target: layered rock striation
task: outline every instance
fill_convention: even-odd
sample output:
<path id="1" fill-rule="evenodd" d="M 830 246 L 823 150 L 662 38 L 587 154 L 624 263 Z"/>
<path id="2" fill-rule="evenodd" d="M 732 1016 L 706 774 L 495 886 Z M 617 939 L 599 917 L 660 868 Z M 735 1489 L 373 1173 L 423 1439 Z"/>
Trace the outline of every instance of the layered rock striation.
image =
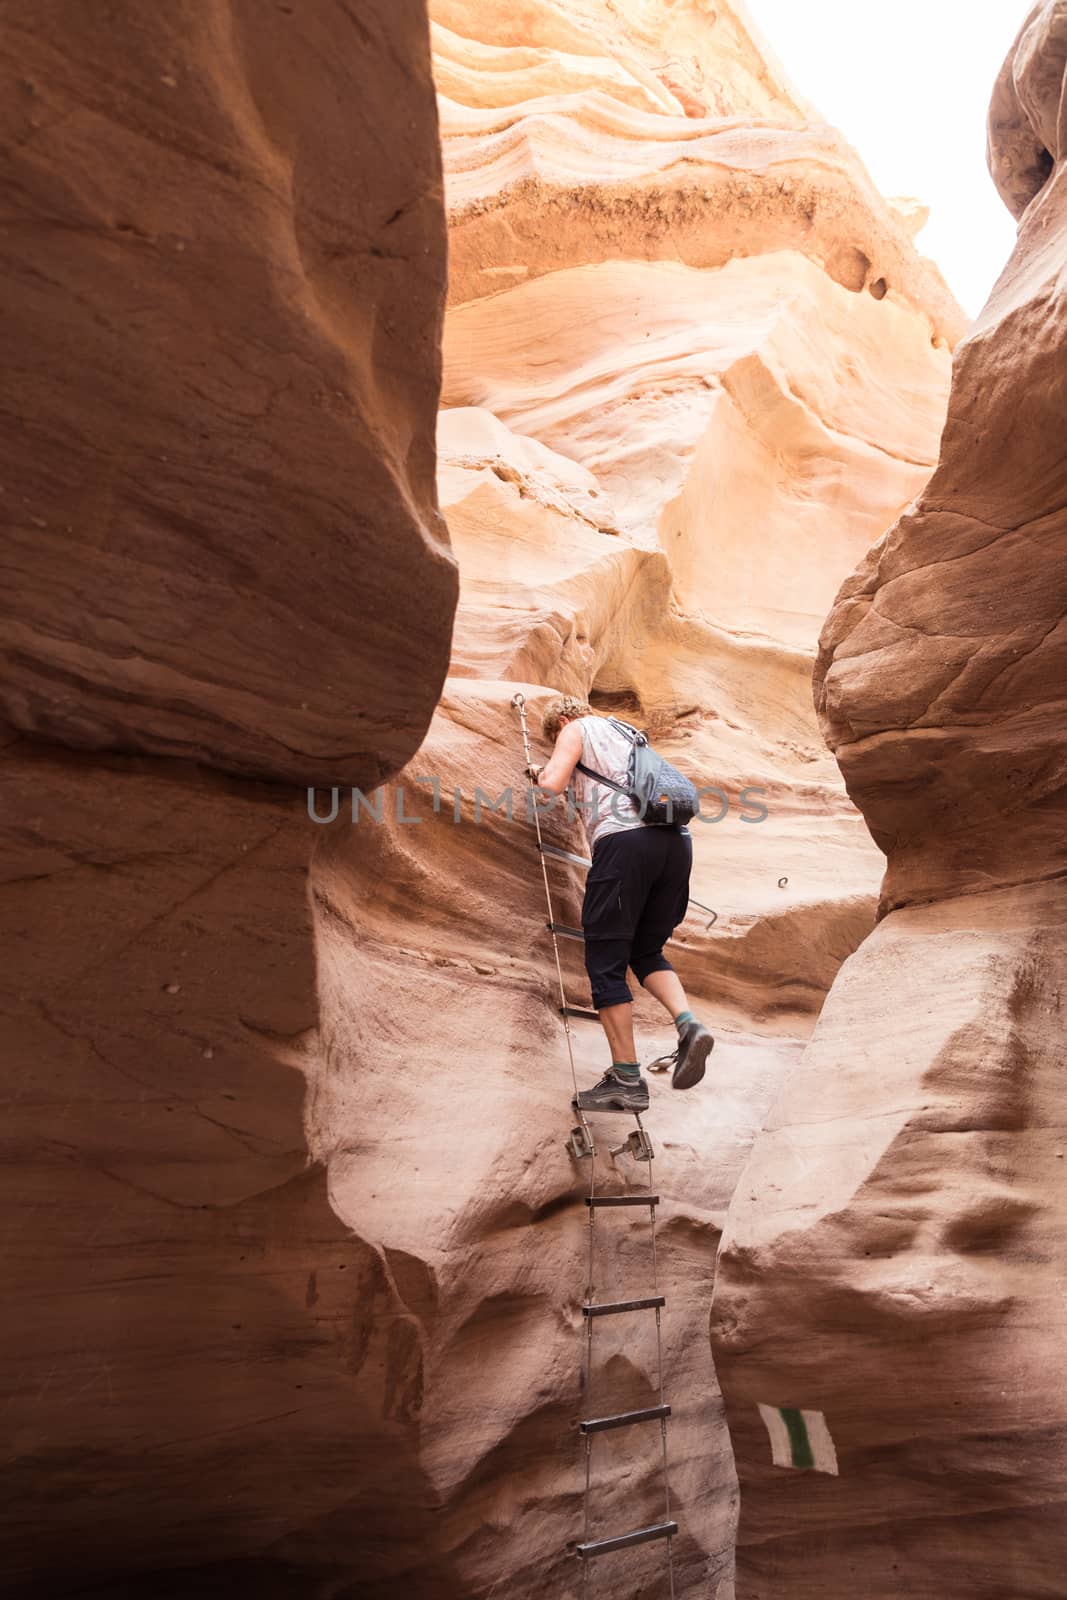
<path id="1" fill-rule="evenodd" d="M 1067 1146 L 1062 1090 L 1062 997 L 1067 968 L 1064 838 L 1067 458 L 1063 443 L 1067 158 L 1063 108 L 1067 13 L 1052 3 L 1034 6 L 997 81 L 990 117 L 990 171 L 1019 223 L 1018 245 L 956 361 L 939 464 L 925 491 L 843 586 L 822 634 L 815 690 L 821 719 L 852 796 L 888 857 L 879 925 L 837 977 L 809 1048 L 758 1139 L 733 1201 L 717 1272 L 712 1336 L 741 1478 L 738 1597 L 967 1596 L 1056 1596 L 1067 1557 L 1064 1462 L 1067 1419 L 1059 1381 Z M 794 1430 L 802 1413 L 832 1438 L 837 1470 L 791 1471 L 771 1437 L 783 1408 Z"/>
<path id="2" fill-rule="evenodd" d="M 416 1538 L 426 1512 L 406 1498 L 406 1323 L 379 1256 L 330 1207 L 323 1173 L 307 1162 L 301 1068 L 316 1039 L 318 997 L 308 887 L 308 782 L 377 782 L 408 760 L 424 736 L 447 662 L 456 577 L 433 481 L 446 239 L 426 23 L 417 6 L 177 4 L 6 5 L 0 24 L 5 209 L 0 237 L 5 363 L 0 431 L 2 730 L 0 869 L 6 1100 L 3 1123 L 5 1245 L 3 1529 L 6 1590 L 15 1597 L 223 1594 L 249 1587 L 268 1597 L 348 1585 L 362 1562 L 366 1531 L 349 1514 L 356 1484 L 376 1481 L 379 1537 Z"/>
<path id="3" fill-rule="evenodd" d="M 880 861 L 821 741 L 809 694 L 818 628 L 843 576 L 921 488 L 934 464 L 958 314 L 934 270 L 916 254 L 903 215 L 876 196 L 857 158 L 791 91 L 734 6 L 441 4 L 431 6 L 450 222 L 450 276 L 437 476 L 462 579 L 449 678 L 426 742 L 396 783 L 380 791 L 381 820 L 342 794 L 312 863 L 323 1037 L 307 1103 L 310 1148 L 327 1165 L 334 1208 L 386 1263 L 410 1326 L 408 1427 L 416 1499 L 439 1507 L 431 1542 L 371 1549 L 366 1576 L 444 1595 L 577 1595 L 580 1575 L 569 1549 L 582 1530 L 582 1479 L 574 1424 L 592 1403 L 580 1371 L 587 1176 L 565 1153 L 571 1087 L 512 695 L 525 693 L 534 727 L 551 692 L 571 691 L 650 726 L 662 748 L 709 787 L 705 822 L 695 827 L 694 905 L 673 948 L 681 976 L 719 1035 L 712 1089 L 684 1097 L 652 1084 L 669 1397 L 678 1594 L 728 1592 L 735 1511 L 734 1473 L 705 1339 L 712 1269 L 725 1208 L 759 1123 L 800 1052 L 839 965 L 871 929 Z M 656 1439 L 629 1430 L 594 1455 L 593 1532 L 619 1532 L 661 1512 Z M 646 1404 L 655 1387 L 653 1334 L 618 1318 L 598 1349 L 591 1396 L 606 1410 Z M 603 1291 L 638 1292 L 649 1272 L 638 1225 L 602 1235 Z M 653 1593 L 662 1582 L 662 1548 L 648 1546 L 596 1578 Z M 640 996 L 635 1014 L 645 1059 L 672 1046 L 670 1023 Z M 581 869 L 552 863 L 556 918 L 578 922 Z M 574 1051 L 582 1084 L 605 1065 L 596 1024 L 574 1023 Z M 579 946 L 561 949 L 568 1000 L 589 1004 Z M 646 1181 L 644 1172 L 601 1151 L 601 1182 L 620 1188 Z M 581 828 L 558 815 L 545 822 L 555 843 L 583 852 Z M 514 816 L 487 806 L 512 787 Z"/>
<path id="4" fill-rule="evenodd" d="M 963 333 L 964 318 L 934 266 L 914 252 L 911 202 L 886 204 L 847 143 L 790 84 L 739 2 L 708 8 L 697 0 L 665 7 L 660 0 L 521 0 L 505 13 L 457 0 L 435 0 L 431 8 L 450 201 L 450 302 L 460 303 L 567 266 L 620 259 L 679 262 L 704 269 L 782 249 L 808 253 L 841 286 L 882 296 L 892 290 L 923 307 L 937 337 L 951 341 Z"/>
<path id="5" fill-rule="evenodd" d="M 10 11 L 2 23 L 12 214 L 2 240 L 11 376 L 0 475 L 10 526 L 4 619 L 4 920 L 13 1089 L 6 1127 L 11 1298 L 6 1330 L 8 1578 L 15 1596 L 232 1593 L 434 1597 L 574 1595 L 582 1505 L 574 1425 L 592 1399 L 581 1372 L 585 1176 L 564 1152 L 571 1092 L 512 696 L 522 690 L 532 717 L 560 689 L 639 720 L 712 792 L 696 840 L 695 905 L 674 943 L 679 972 L 718 1034 L 713 1094 L 654 1097 L 668 1382 L 679 1596 L 729 1590 L 737 1487 L 705 1331 L 714 1251 L 739 1171 L 842 963 L 871 929 L 880 860 L 820 738 L 809 700 L 818 626 L 843 576 L 919 491 L 934 463 L 959 312 L 912 244 L 913 215 L 877 196 L 857 158 L 788 84 L 737 5 L 651 0 L 434 1 L 432 16 L 452 263 L 443 334 L 445 216 L 425 14 L 419 5 L 253 9 L 225 0 L 153 13 L 112 5 L 107 30 L 50 6 Z M 618 1531 L 661 1510 L 656 1448 L 633 1435 L 597 1460 L 595 1532 Z M 596 1404 L 639 1405 L 655 1390 L 655 1344 L 627 1325 L 598 1344 Z M 649 1258 L 623 1213 L 601 1256 L 600 1293 L 644 1287 Z M 552 878 L 559 920 L 577 922 L 581 870 L 559 862 Z M 596 1025 L 575 1025 L 580 1082 L 604 1066 Z M 660 1550 L 623 1557 L 634 1590 L 661 1583 Z M 643 1055 L 671 1045 L 669 1024 L 638 1000 Z M 567 998 L 588 999 L 578 946 L 563 951 Z M 620 1188 L 646 1176 L 603 1152 L 601 1183 Z M 557 814 L 545 823 L 558 844 L 582 849 L 578 825 Z"/>
<path id="6" fill-rule="evenodd" d="M 372 783 L 407 760 L 421 741 L 446 667 L 456 576 L 435 499 L 432 433 L 439 381 L 439 333 L 445 259 L 436 122 L 418 6 L 394 18 L 377 2 L 362 21 L 332 0 L 304 16 L 278 5 L 261 14 L 235 2 L 159 7 L 150 27 L 137 4 L 118 4 L 107 20 L 51 2 L 6 7 L 0 57 L 9 204 L 0 250 L 4 278 L 5 420 L 0 468 L 5 518 L 2 713 L 16 729 L 78 749 L 176 757 L 271 781 Z M 406 605 L 412 583 L 422 596 L 416 613 Z M 403 41 L 395 60 L 382 39 Z"/>

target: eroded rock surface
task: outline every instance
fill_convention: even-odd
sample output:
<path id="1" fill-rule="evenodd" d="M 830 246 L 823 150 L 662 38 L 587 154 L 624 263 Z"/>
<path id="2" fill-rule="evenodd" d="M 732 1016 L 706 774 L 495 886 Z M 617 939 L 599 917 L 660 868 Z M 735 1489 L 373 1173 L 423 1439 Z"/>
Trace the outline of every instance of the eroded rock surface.
<path id="1" fill-rule="evenodd" d="M 879 196 L 853 150 L 788 81 L 741 5 L 631 0 L 516 0 L 506 10 L 472 0 L 433 0 L 434 39 L 450 206 L 450 301 L 463 302 L 577 262 L 660 260 L 706 267 L 777 250 L 798 250 L 818 261 L 833 280 L 852 290 L 895 291 L 924 306 L 938 335 L 952 341 L 962 333 L 965 320 L 935 267 L 913 250 L 913 224 Z"/>
<path id="2" fill-rule="evenodd" d="M 338 1593 L 357 1581 L 371 1538 L 397 1568 L 417 1572 L 432 1508 L 420 1499 L 409 1429 L 419 1390 L 410 1320 L 377 1251 L 353 1237 L 306 1152 L 303 1068 L 315 1046 L 319 1007 L 306 875 L 312 835 L 303 785 L 388 777 L 422 740 L 447 662 L 456 577 L 433 485 L 445 236 L 426 19 L 419 6 L 176 4 L 6 5 L 0 24 L 5 203 L 0 239 L 5 363 L 0 475 L 4 528 L 0 914 L 7 1098 L 4 1109 L 3 1537 L 6 1591 L 20 1597 Z M 373 1515 L 352 1515 L 358 1484 L 375 1483 Z"/>
<path id="3" fill-rule="evenodd" d="M 353 1566 L 361 1543 L 346 1514 L 353 1479 L 375 1473 L 384 1438 L 405 1449 L 384 1372 L 403 1373 L 404 1327 L 372 1251 L 354 1242 L 329 1205 L 321 1173 L 309 1169 L 301 1119 L 302 1061 L 318 1021 L 300 797 L 153 759 L 100 759 L 16 738 L 4 747 L 1 905 L 6 1099 L 3 1126 L 6 1308 L 1 1356 L 7 1414 L 2 1516 L 8 1592 L 16 1596 L 127 1595 L 133 1587 L 173 1597 L 248 1580 L 268 1595 L 289 1595 L 312 1574 Z M 401 1489 L 383 1484 L 382 1515 Z"/>
<path id="4" fill-rule="evenodd" d="M 581 1482 L 576 1448 L 585 1213 L 564 1140 L 570 1090 L 530 825 L 475 806 L 524 780 L 512 695 L 522 688 L 533 716 L 561 688 L 637 718 L 727 805 L 697 833 L 696 906 L 675 945 L 680 972 L 718 1034 L 712 1093 L 685 1099 L 658 1085 L 650 1124 L 657 1157 L 679 1596 L 727 1592 L 737 1494 L 705 1332 L 714 1251 L 737 1173 L 842 961 L 871 928 L 880 860 L 820 739 L 809 700 L 817 627 L 842 576 L 920 488 L 934 462 L 958 309 L 847 147 L 802 103 L 731 4 L 435 4 L 453 255 L 438 485 L 463 579 L 448 680 L 438 701 L 455 582 L 430 481 L 443 252 L 424 19 L 419 5 L 260 9 L 232 4 L 112 9 L 107 31 L 48 7 L 5 16 L 19 212 L 7 235 L 15 370 L 28 373 L 0 476 L 15 505 L 8 649 L 4 892 L 16 1094 L 8 1120 L 10 1256 L 23 1292 L 10 1319 L 9 1574 L 17 1596 L 255 1593 L 462 1600 L 576 1595 Z M 597 1459 L 596 1531 L 614 1531 L 661 1510 L 655 1444 L 634 1436 Z M 640 1404 L 655 1379 L 652 1332 L 618 1324 L 599 1343 L 595 1403 Z M 635 1224 L 614 1217 L 598 1280 L 602 1294 L 640 1284 L 649 1267 Z M 348 784 L 370 791 L 411 757 L 376 820 L 350 821 Z M 317 828 L 304 811 L 307 781 L 341 787 L 337 820 Z M 576 1069 L 585 1083 L 604 1065 L 599 1032 L 576 1024 Z M 661 1585 L 661 1550 L 623 1558 L 634 1591 Z M 554 879 L 561 920 L 576 922 L 581 872 L 561 864 Z M 674 1041 L 644 1000 L 636 1015 L 646 1058 Z M 577 946 L 563 950 L 568 997 L 587 998 Z M 38 235 L 51 243 L 48 284 L 26 268 Z M 578 830 L 555 819 L 553 838 L 580 847 Z M 620 1163 L 605 1184 L 645 1180 Z"/>
<path id="5" fill-rule="evenodd" d="M 330 0 L 311 9 L 185 0 L 155 8 L 150 26 L 137 0 L 110 7 L 105 26 L 92 9 L 47 2 L 6 6 L 0 29 L 1 112 L 8 198 L 0 247 L 5 368 L 0 479 L 4 520 L 1 711 L 16 728 L 77 748 L 175 756 L 254 776 L 294 781 L 372 783 L 407 760 L 422 738 L 445 672 L 456 579 L 435 497 L 433 443 L 445 253 L 435 115 L 422 7 L 375 1 L 359 11 Z"/>
<path id="6" fill-rule="evenodd" d="M 675 1592 L 702 1596 L 729 1589 L 736 1491 L 705 1337 L 714 1253 L 725 1208 L 761 1118 L 797 1058 L 839 965 L 871 929 L 880 862 L 818 734 L 809 692 L 817 630 L 843 575 L 921 488 L 935 460 L 957 310 L 849 149 L 802 106 L 729 7 L 603 6 L 434 4 L 453 268 L 439 441 L 439 487 L 462 577 L 449 680 L 424 746 L 382 801 L 382 822 L 342 814 L 322 835 L 313 868 L 323 1031 L 308 1104 L 310 1148 L 329 1166 L 331 1201 L 360 1238 L 383 1253 L 416 1332 L 422 1396 L 409 1433 L 423 1488 L 440 1504 L 433 1559 L 447 1595 L 577 1596 L 581 1580 L 568 1550 L 583 1526 L 577 1417 L 647 1402 L 654 1387 L 654 1330 L 617 1319 L 598 1347 L 591 1394 L 580 1391 L 586 1177 L 564 1153 L 571 1090 L 532 828 L 523 818 L 523 755 L 511 695 L 525 692 L 534 726 L 551 692 L 572 690 L 650 725 L 663 748 L 728 802 L 721 823 L 694 825 L 697 900 L 674 948 L 680 973 L 719 1037 L 709 1092 L 682 1097 L 655 1082 L 649 1125 L 658 1153 L 674 1506 L 681 1520 Z M 661 1514 L 657 1440 L 631 1430 L 595 1450 L 593 1531 L 615 1533 Z M 639 1227 L 614 1216 L 604 1233 L 602 1293 L 648 1283 Z M 595 1580 L 650 1594 L 662 1588 L 662 1547 L 647 1546 Z M 635 1014 L 645 1060 L 672 1046 L 670 1023 L 642 998 Z M 596 1024 L 574 1023 L 578 1081 L 591 1082 L 605 1062 Z M 720 230 L 713 219 L 725 169 L 759 191 Z M 582 872 L 552 864 L 558 920 L 577 923 Z M 589 1003 L 578 945 L 561 947 L 568 998 Z M 757 150 L 789 146 L 789 170 L 752 178 Z M 621 1188 L 646 1174 L 601 1152 L 601 1181 Z M 476 809 L 476 788 L 492 799 L 516 789 L 516 819 Z M 552 839 L 582 851 L 581 829 L 553 819 Z M 767 818 L 743 820 L 742 793 L 758 790 Z M 669 225 L 700 194 L 694 231 Z M 669 69 L 660 34 L 688 42 Z"/>
<path id="7" fill-rule="evenodd" d="M 841 970 L 804 1059 L 758 1140 L 733 1202 L 717 1275 L 712 1336 L 738 1459 L 742 1499 L 738 1594 L 746 1600 L 956 1595 L 972 1600 L 1059 1595 L 1067 1556 L 1067 1421 L 1061 1382 L 1067 1142 L 1062 1086 L 1065 887 L 1065 734 L 1067 461 L 1062 424 L 1067 366 L 1067 138 L 1062 119 L 1067 10 L 1051 3 L 1034 8 L 999 78 L 990 117 L 990 169 L 1020 223 L 1018 245 L 956 363 L 940 462 L 925 492 L 842 588 L 822 636 L 817 682 L 819 712 L 851 793 L 888 856 L 880 926 Z M 759 1406 L 824 1415 L 840 1474 L 791 1471 L 775 1464 Z"/>

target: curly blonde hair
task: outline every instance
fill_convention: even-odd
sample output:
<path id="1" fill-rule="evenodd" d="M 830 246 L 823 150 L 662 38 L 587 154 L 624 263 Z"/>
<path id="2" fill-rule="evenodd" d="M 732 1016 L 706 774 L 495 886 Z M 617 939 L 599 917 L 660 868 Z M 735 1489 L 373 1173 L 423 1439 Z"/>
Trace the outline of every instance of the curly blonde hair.
<path id="1" fill-rule="evenodd" d="M 542 726 L 545 737 L 554 742 L 559 733 L 562 718 L 575 720 L 592 714 L 592 709 L 587 702 L 574 696 L 562 695 L 549 702 L 543 713 Z"/>

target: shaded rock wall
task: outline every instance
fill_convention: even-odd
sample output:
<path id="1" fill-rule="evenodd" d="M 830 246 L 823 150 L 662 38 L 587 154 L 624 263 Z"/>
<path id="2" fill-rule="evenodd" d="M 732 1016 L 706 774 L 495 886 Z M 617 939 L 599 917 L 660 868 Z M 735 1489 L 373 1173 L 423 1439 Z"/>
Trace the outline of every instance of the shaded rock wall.
<path id="1" fill-rule="evenodd" d="M 7 1591 L 18 1596 L 230 1593 L 252 1582 L 260 1595 L 335 1592 L 359 1570 L 369 1531 L 351 1512 L 356 1483 L 377 1481 L 373 1537 L 402 1555 L 419 1547 L 426 1510 L 409 1498 L 410 1331 L 380 1257 L 350 1234 L 307 1156 L 301 1067 L 314 1047 L 319 1008 L 306 876 L 311 839 L 303 786 L 310 780 L 376 782 L 416 749 L 441 689 L 456 581 L 432 480 L 446 243 L 426 21 L 418 6 L 210 4 L 5 7 L 0 29 L 6 210 L 0 237 L 5 361 L 0 477 L 3 510 L 3 739 L 0 916 L 3 932 L 5 1246 L 3 1532 Z"/>
<path id="2" fill-rule="evenodd" d="M 445 261 L 435 124 L 419 7 L 372 5 L 361 19 L 331 0 L 306 12 L 226 0 L 166 5 L 146 24 L 142 6 L 120 3 L 103 26 L 92 9 L 49 3 L 6 6 L 0 57 L 8 207 L 0 250 L 4 278 L 5 418 L 0 469 L 5 517 L 2 712 L 16 728 L 81 749 L 133 751 L 198 760 L 229 771 L 296 782 L 371 782 L 405 762 L 421 740 L 445 670 L 455 577 L 434 496 L 432 435 Z M 384 30 L 405 44 L 395 58 L 383 45 Z M 413 582 L 422 595 L 415 615 L 405 604 Z"/>
<path id="3" fill-rule="evenodd" d="M 1063 121 L 1067 15 L 1061 3 L 1035 6 L 996 84 L 990 120 L 990 169 L 1020 224 L 1018 245 L 956 362 L 939 466 L 924 493 L 842 588 L 823 632 L 816 681 L 819 712 L 849 789 L 888 856 L 880 926 L 841 970 L 802 1064 L 765 1125 L 736 1193 L 719 1261 L 712 1334 L 742 1482 L 738 1596 L 994 1597 L 1060 1595 L 1067 1549 L 1064 1466 L 1067 1425 L 1059 1373 L 1065 1331 L 1062 1284 L 1067 1147 L 1062 1078 L 1064 939 L 1064 643 L 1067 639 L 1067 453 L 1064 448 L 1067 134 Z M 758 1404 L 825 1414 L 840 1476 L 775 1467 Z"/>
<path id="4" fill-rule="evenodd" d="M 566 688 L 647 722 L 671 756 L 728 800 L 722 823 L 696 826 L 694 892 L 719 918 L 692 910 L 674 947 L 680 973 L 720 1036 L 708 1092 L 682 1097 L 652 1086 L 662 1244 L 679 1594 L 728 1592 L 736 1489 L 706 1337 L 713 1257 L 726 1206 L 759 1123 L 802 1047 L 837 968 L 871 928 L 880 862 L 818 733 L 809 692 L 818 626 L 844 574 L 921 487 L 934 463 L 958 310 L 845 144 L 812 116 L 761 54 L 737 7 L 459 4 L 432 5 L 450 221 L 451 279 L 439 448 L 439 487 L 462 577 L 449 680 L 423 748 L 381 799 L 382 821 L 352 820 L 346 793 L 312 864 L 323 1047 L 312 1062 L 307 1129 L 339 1215 L 383 1257 L 408 1316 L 419 1389 L 407 1422 L 418 1497 L 437 1504 L 431 1544 L 403 1579 L 416 1593 L 430 1563 L 446 1595 L 576 1596 L 582 1484 L 574 1423 L 590 1403 L 580 1375 L 586 1177 L 564 1154 L 571 1090 L 532 832 L 522 810 L 522 754 L 511 696 L 523 688 L 535 723 L 549 693 Z M 617 1532 L 661 1511 L 655 1440 L 631 1430 L 595 1453 L 593 1529 Z M 620 1318 L 601 1344 L 591 1392 L 607 1410 L 645 1403 L 654 1381 L 654 1332 Z M 603 1291 L 648 1282 L 639 1231 L 614 1217 L 605 1237 Z M 663 1549 L 631 1550 L 595 1582 L 660 1593 Z M 645 1059 L 671 1046 L 670 1023 L 640 996 L 635 1017 Z M 605 1064 L 595 1024 L 574 1024 L 580 1081 Z M 553 867 L 559 920 L 577 922 L 581 872 Z M 589 1003 L 579 948 L 562 949 L 568 997 Z M 476 787 L 495 800 L 509 784 L 519 791 L 514 821 L 476 806 Z M 621 1188 L 645 1177 L 602 1153 L 601 1181 Z M 725 183 L 755 187 L 729 221 L 714 201 Z M 741 793 L 761 789 L 766 821 L 742 821 Z M 581 850 L 581 830 L 556 817 L 551 837 Z M 706 187 L 690 232 L 671 222 Z M 363 1578 L 387 1571 L 385 1552 L 371 1549 Z"/>

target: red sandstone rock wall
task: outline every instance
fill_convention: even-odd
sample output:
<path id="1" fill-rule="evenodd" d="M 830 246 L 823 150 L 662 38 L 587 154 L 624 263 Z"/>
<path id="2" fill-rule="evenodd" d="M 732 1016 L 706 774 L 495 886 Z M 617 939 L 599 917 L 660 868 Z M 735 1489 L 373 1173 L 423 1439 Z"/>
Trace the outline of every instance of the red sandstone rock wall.
<path id="1" fill-rule="evenodd" d="M 397 786 L 385 786 L 383 823 L 324 827 L 313 867 L 323 1050 L 310 1062 L 309 1144 L 328 1168 L 332 1203 L 360 1238 L 382 1253 L 408 1317 L 412 1378 L 407 1426 L 416 1495 L 440 1506 L 425 1555 L 445 1595 L 577 1596 L 581 1579 L 569 1548 L 581 1532 L 581 1321 L 586 1223 L 583 1181 L 564 1151 L 571 1090 L 531 828 L 521 820 L 522 756 L 511 696 L 521 686 L 535 719 L 551 692 L 570 689 L 647 721 L 679 764 L 733 799 L 722 825 L 696 826 L 694 894 L 719 912 L 688 917 L 673 948 L 683 978 L 720 1037 L 706 1091 L 682 1097 L 655 1083 L 650 1118 L 664 1225 L 661 1241 L 679 1595 L 708 1597 L 729 1586 L 737 1492 L 706 1335 L 715 1250 L 724 1213 L 759 1122 L 797 1060 L 840 963 L 871 929 L 880 862 L 820 737 L 809 694 L 818 628 L 842 578 L 920 489 L 934 464 L 950 366 L 943 340 L 960 314 L 843 141 L 809 116 L 760 59 L 733 7 L 538 3 L 459 5 L 432 5 L 451 238 L 438 482 L 462 576 L 449 679 L 425 744 L 398 781 L 408 822 L 396 818 Z M 656 1439 L 631 1428 L 594 1451 L 593 1530 L 618 1533 L 661 1511 Z M 609 1410 L 646 1403 L 654 1375 L 653 1329 L 619 1317 L 601 1345 L 593 1389 Z M 614 1557 L 597 1572 L 592 1592 L 663 1593 L 662 1546 Z M 605 1286 L 646 1281 L 638 1230 L 616 1217 L 606 1239 Z M 645 1060 L 672 1046 L 670 1023 L 639 995 L 635 1019 Z M 575 1023 L 578 1075 L 591 1082 L 605 1063 L 596 1024 Z M 520 790 L 519 816 L 475 819 L 475 786 L 496 798 L 509 783 Z M 578 921 L 581 873 L 554 870 L 560 921 Z M 686 104 L 654 43 L 657 30 L 675 30 Z M 743 824 L 737 797 L 747 785 L 765 788 L 767 823 Z M 579 949 L 562 950 L 570 998 L 589 1000 Z M 643 1183 L 644 1172 L 602 1156 L 604 1182 Z M 367 1573 L 397 1573 L 394 1553 L 373 1548 Z M 580 830 L 554 822 L 553 837 L 580 850 Z M 698 106 L 700 85 L 715 82 L 719 102 Z M 442 808 L 417 779 L 438 776 Z"/>
<path id="2" fill-rule="evenodd" d="M 418 4 L 264 6 L 237 0 L 180 0 L 146 10 L 134 0 L 108 9 L 37 1 L 5 7 L 0 55 L 7 200 L 0 253 L 4 282 L 5 419 L 0 458 L 4 517 L 1 711 L 17 729 L 76 748 L 173 756 L 256 777 L 366 783 L 404 763 L 422 739 L 446 665 L 455 576 L 435 499 L 432 437 L 445 261 L 435 114 Z M 405 41 L 394 57 L 384 39 Z"/>
<path id="3" fill-rule="evenodd" d="M 934 462 L 959 311 L 846 145 L 801 101 L 733 6 L 585 0 L 433 5 L 453 253 L 438 483 L 464 585 L 442 694 L 455 583 L 431 482 L 444 261 L 436 128 L 421 7 L 213 4 L 159 10 L 10 9 L 3 20 L 14 221 L 3 236 L 14 369 L 1 484 L 13 507 L 5 622 L 4 923 L 11 1044 L 6 1208 L 13 1289 L 4 1350 L 11 1442 L 4 1505 L 9 1584 L 16 1596 L 232 1593 L 433 1597 L 574 1595 L 581 1492 L 575 1441 L 584 1211 L 563 1145 L 570 1095 L 529 828 L 496 818 L 475 829 L 472 794 L 522 782 L 511 694 L 573 689 L 642 717 L 684 766 L 731 796 L 730 820 L 699 835 L 695 892 L 720 914 L 690 917 L 675 944 L 678 968 L 719 1034 L 712 1093 L 654 1101 L 681 1597 L 729 1589 L 737 1489 L 705 1333 L 715 1244 L 757 1126 L 798 1057 L 838 967 L 870 929 L 880 862 L 820 740 L 808 694 L 818 624 L 841 577 L 920 488 Z M 407 825 L 388 805 L 381 825 L 309 822 L 303 783 L 373 786 L 403 764 Z M 606 1532 L 656 1509 L 655 1461 L 636 1441 L 604 1460 L 595 1517 Z M 648 1391 L 652 1348 L 623 1328 L 604 1346 L 617 1404 Z M 626 1225 L 605 1260 L 606 1287 L 642 1270 Z M 616 1568 L 634 1588 L 659 1584 L 659 1559 L 638 1551 Z M 767 826 L 744 827 L 736 798 L 750 784 L 766 791 Z M 587 1027 L 575 1044 L 583 1081 L 604 1064 L 599 1033 Z M 671 1041 L 643 1001 L 636 1015 L 646 1057 Z M 558 906 L 575 922 L 581 879 L 561 869 Z M 585 998 L 579 954 L 565 951 L 568 992 Z M 445 803 L 435 815 L 424 775 L 440 778 Z"/>
<path id="4" fill-rule="evenodd" d="M 5 1591 L 13 1596 L 323 1593 L 351 1585 L 366 1559 L 368 1524 L 351 1513 L 358 1484 L 375 1482 L 374 1534 L 411 1565 L 425 1542 L 426 1507 L 411 1501 L 405 1423 L 411 1404 L 410 1331 L 379 1257 L 340 1220 L 305 1146 L 302 1071 L 318 1020 L 304 787 L 309 780 L 375 782 L 413 754 L 436 702 L 448 653 L 456 580 L 433 483 L 446 240 L 426 20 L 418 4 L 247 5 L 236 0 L 157 5 L 8 4 L 0 17 L 0 118 L 5 200 L 0 236 L 4 365 L 0 440 L 2 709 L 0 900 L 5 1028 L 3 1144 L 5 1305 L 0 1361 L 6 1417 L 2 1507 Z"/>
<path id="5" fill-rule="evenodd" d="M 738 1596 L 745 1600 L 966 1596 L 970 1600 L 1062 1595 L 1067 1546 L 1064 1502 L 1067 1425 L 1062 1382 L 1067 1146 L 1063 1088 L 1063 989 L 1067 980 L 1064 669 L 1067 664 L 1067 452 L 1062 421 L 1067 400 L 1067 127 L 1063 121 L 1067 10 L 1053 3 L 1034 6 L 996 86 L 990 121 L 990 169 L 1020 225 L 1017 247 L 957 359 L 939 465 L 926 490 L 842 588 L 823 632 L 816 682 L 819 711 L 850 792 L 888 856 L 880 924 L 838 976 L 804 1060 L 767 1122 L 736 1192 L 719 1260 L 712 1336 L 742 1482 Z M 822 1414 L 836 1450 L 838 1475 L 776 1467 L 759 1405 Z"/>

